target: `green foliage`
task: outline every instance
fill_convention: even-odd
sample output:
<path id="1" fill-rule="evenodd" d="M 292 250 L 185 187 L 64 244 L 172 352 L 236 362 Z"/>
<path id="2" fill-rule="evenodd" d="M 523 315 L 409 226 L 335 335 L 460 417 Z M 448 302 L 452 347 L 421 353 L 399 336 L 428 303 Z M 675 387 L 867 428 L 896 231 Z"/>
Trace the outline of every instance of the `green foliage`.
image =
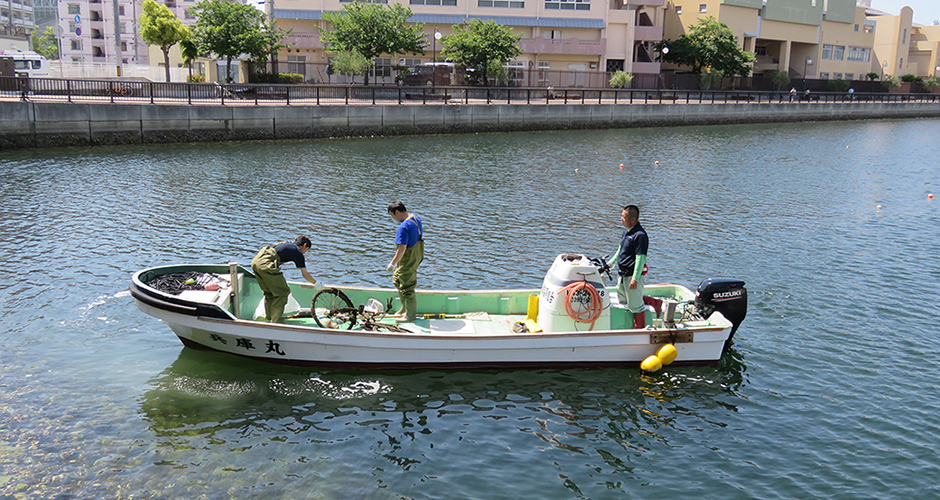
<path id="1" fill-rule="evenodd" d="M 892 89 L 900 88 L 902 83 L 899 77 L 891 75 L 885 75 L 883 83 L 887 86 Z"/>
<path id="2" fill-rule="evenodd" d="M 159 4 L 153 0 L 145 0 L 143 4 L 143 12 L 139 18 L 141 39 L 149 45 L 159 46 L 164 56 L 166 76 L 166 81 L 170 82 L 170 72 L 169 51 L 172 46 L 190 37 L 189 29 L 163 4 Z"/>
<path id="3" fill-rule="evenodd" d="M 341 52 L 332 58 L 331 64 L 335 72 L 348 75 L 366 75 L 367 79 L 368 71 L 372 65 L 372 61 L 361 54 L 357 52 Z"/>
<path id="4" fill-rule="evenodd" d="M 752 70 L 751 63 L 757 60 L 753 52 L 742 50 L 738 45 L 736 37 L 726 24 L 720 23 L 712 17 L 706 17 L 688 29 L 688 33 L 674 40 L 664 40 L 656 43 L 656 47 L 661 54 L 660 61 L 690 67 L 695 74 L 719 72 L 723 75 L 733 75 L 748 76 Z"/>
<path id="5" fill-rule="evenodd" d="M 914 75 L 915 74 L 908 74 L 901 76 L 901 78 L 900 78 L 902 82 L 914 83 L 922 83 L 923 79 Z"/>
<path id="6" fill-rule="evenodd" d="M 851 86 L 851 81 L 842 79 L 834 79 L 827 82 L 827 86 L 828 90 L 836 92 L 843 92 L 848 90 Z"/>
<path id="7" fill-rule="evenodd" d="M 712 88 L 716 88 L 720 85 L 721 81 L 724 77 L 724 74 L 718 70 L 714 70 L 709 72 L 701 74 L 701 89 L 707 90 Z"/>
<path id="8" fill-rule="evenodd" d="M 931 90 L 935 89 L 940 88 L 940 80 L 937 76 L 933 76 L 924 80 L 924 86 Z"/>
<path id="9" fill-rule="evenodd" d="M 54 60 L 59 58 L 58 41 L 51 26 L 47 26 L 43 31 L 36 30 L 32 32 L 32 41 L 31 39 L 32 50 L 50 60 Z"/>
<path id="10" fill-rule="evenodd" d="M 497 76 L 502 71 L 505 64 L 520 55 L 522 51 L 517 45 L 522 36 L 514 34 L 510 28 L 496 24 L 493 20 L 483 21 L 476 19 L 471 19 L 465 26 L 453 25 L 454 33 L 445 37 L 441 40 L 442 54 L 445 58 L 465 67 L 474 69 L 473 75 L 482 80 L 482 85 L 488 85 L 488 76 Z"/>
<path id="11" fill-rule="evenodd" d="M 321 41 L 328 46 L 328 50 L 339 55 L 348 54 L 340 59 L 351 64 L 345 68 L 350 71 L 359 67 L 361 71 L 348 74 L 361 74 L 365 76 L 364 83 L 368 85 L 368 70 L 373 59 L 383 54 L 416 53 L 424 53 L 424 23 L 407 24 L 407 19 L 413 15 L 412 11 L 400 4 L 385 5 L 355 1 L 344 6 L 340 12 L 325 12 L 322 17 L 331 24 L 332 30 L 322 32 Z M 367 60 L 367 64 L 363 66 L 357 62 L 352 54 L 359 54 Z M 338 67 L 334 58 L 334 67 Z"/>
<path id="12" fill-rule="evenodd" d="M 220 0 L 204 0 L 195 6 L 194 10 L 197 20 L 192 34 L 199 53 L 212 53 L 227 60 L 228 71 L 230 71 L 232 59 L 238 58 L 242 54 L 247 54 L 256 62 L 262 63 L 268 60 L 269 56 L 284 46 L 280 42 L 291 32 L 282 30 L 269 23 L 266 15 L 252 6 Z M 231 81 L 231 75 L 228 73 L 226 80 Z"/>
<path id="13" fill-rule="evenodd" d="M 626 72 L 622 70 L 618 70 L 611 76 L 609 84 L 613 88 L 623 88 L 627 86 L 633 81 L 634 75 Z"/>
<path id="14" fill-rule="evenodd" d="M 187 76 L 187 82 L 194 83 L 204 83 L 206 80 L 204 75 L 197 73 L 193 74 L 191 74 Z"/>
<path id="15" fill-rule="evenodd" d="M 768 73 L 778 90 L 782 87 L 786 87 L 791 83 L 791 79 L 789 74 L 787 71 L 777 70 L 773 70 Z"/>
<path id="16" fill-rule="evenodd" d="M 878 79 L 880 75 L 878 73 L 874 72 L 868 72 L 866 76 L 869 81 L 874 81 Z"/>

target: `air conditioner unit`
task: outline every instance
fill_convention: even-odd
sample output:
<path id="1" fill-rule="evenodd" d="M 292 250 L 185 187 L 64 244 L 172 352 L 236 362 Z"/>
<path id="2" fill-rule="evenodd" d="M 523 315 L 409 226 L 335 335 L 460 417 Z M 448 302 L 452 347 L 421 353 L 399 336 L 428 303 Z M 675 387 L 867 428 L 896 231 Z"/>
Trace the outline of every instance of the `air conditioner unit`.
<path id="1" fill-rule="evenodd" d="M 405 61 L 406 62 L 404 58 L 401 58 L 399 62 L 399 65 L 405 65 Z"/>

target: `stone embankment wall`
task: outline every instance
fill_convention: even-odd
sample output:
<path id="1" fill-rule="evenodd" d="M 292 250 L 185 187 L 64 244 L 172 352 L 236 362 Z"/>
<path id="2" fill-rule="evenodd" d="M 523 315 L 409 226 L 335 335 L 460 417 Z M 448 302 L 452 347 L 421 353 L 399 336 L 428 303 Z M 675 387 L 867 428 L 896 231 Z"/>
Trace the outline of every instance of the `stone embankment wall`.
<path id="1" fill-rule="evenodd" d="M 308 106 L 194 106 L 137 104 L 8 102 L 0 102 L 0 149 L 64 146 L 313 138 L 380 135 L 404 135 L 496 131 L 642 127 L 746 123 L 940 117 L 940 103 L 858 103 L 627 104 L 551 104 L 513 105 L 479 104 Z"/>

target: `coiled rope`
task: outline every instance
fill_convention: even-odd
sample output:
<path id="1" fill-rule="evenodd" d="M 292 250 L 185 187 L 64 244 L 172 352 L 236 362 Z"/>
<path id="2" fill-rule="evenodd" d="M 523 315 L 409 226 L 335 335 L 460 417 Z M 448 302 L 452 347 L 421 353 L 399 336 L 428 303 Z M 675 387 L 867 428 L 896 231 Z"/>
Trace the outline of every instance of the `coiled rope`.
<path id="1" fill-rule="evenodd" d="M 591 323 L 590 329 L 592 330 L 596 321 L 600 316 L 602 312 L 602 299 L 595 287 L 586 281 L 582 281 L 569 284 L 562 288 L 558 293 L 565 293 L 565 309 L 569 317 L 580 323 Z M 582 291 L 586 292 L 590 300 L 590 305 L 585 311 L 576 311 L 572 303 L 574 295 Z"/>

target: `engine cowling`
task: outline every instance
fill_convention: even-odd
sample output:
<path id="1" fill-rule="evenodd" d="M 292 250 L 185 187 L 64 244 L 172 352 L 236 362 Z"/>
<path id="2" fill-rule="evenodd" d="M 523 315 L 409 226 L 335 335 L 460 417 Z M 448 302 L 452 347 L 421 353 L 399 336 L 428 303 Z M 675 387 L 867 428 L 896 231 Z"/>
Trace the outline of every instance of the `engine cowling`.
<path id="1" fill-rule="evenodd" d="M 696 293 L 695 305 L 703 317 L 707 318 L 715 311 L 719 312 L 732 323 L 733 327 L 728 340 L 730 341 L 741 322 L 745 319 L 747 311 L 747 291 L 744 280 L 729 278 L 708 278 L 700 283 Z"/>

